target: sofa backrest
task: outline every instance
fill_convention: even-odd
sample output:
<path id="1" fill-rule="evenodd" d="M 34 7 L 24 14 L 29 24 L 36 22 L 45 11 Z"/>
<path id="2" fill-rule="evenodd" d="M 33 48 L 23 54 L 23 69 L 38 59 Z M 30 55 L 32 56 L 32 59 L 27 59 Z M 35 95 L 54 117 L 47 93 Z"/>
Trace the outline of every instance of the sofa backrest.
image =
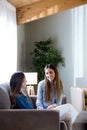
<path id="1" fill-rule="evenodd" d="M 10 109 L 11 104 L 9 94 L 10 90 L 9 83 L 2 83 L 4 84 L 0 84 L 0 109 Z"/>
<path id="2" fill-rule="evenodd" d="M 59 112 L 57 111 L 43 110 L 45 111 L 41 110 L 39 110 L 35 111 L 37 110 L 21 109 L 17 109 L 11 110 L 13 109 L 9 109 L 7 110 L 0 110 L 0 130 L 60 130 L 59 127 L 60 129 L 59 118 Z"/>
<path id="3" fill-rule="evenodd" d="M 9 83 L 2 83 L 4 84 L 0 84 L 0 109 L 10 109 L 11 103 L 9 94 L 10 92 L 10 88 Z M 35 95 L 29 97 L 32 99 L 32 104 L 33 102 L 34 109 L 36 109 L 36 100 L 37 96 Z M 66 95 L 63 95 L 62 99 L 62 103 L 60 104 L 65 104 L 67 101 Z"/>

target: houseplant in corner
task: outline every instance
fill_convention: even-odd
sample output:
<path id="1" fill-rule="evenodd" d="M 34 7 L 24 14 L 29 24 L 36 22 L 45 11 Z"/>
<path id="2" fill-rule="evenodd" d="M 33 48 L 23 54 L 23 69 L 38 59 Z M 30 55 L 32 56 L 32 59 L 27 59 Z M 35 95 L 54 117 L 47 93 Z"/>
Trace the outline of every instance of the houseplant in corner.
<path id="1" fill-rule="evenodd" d="M 39 41 L 35 42 L 35 48 L 32 53 L 32 57 L 33 61 L 32 71 L 38 72 L 38 81 L 42 80 L 44 77 L 44 68 L 46 64 L 48 64 L 52 63 L 56 65 L 56 66 L 60 63 L 61 63 L 63 67 L 65 65 L 64 61 L 64 57 L 61 56 L 61 52 L 53 47 L 53 40 L 50 38 L 45 41 Z"/>

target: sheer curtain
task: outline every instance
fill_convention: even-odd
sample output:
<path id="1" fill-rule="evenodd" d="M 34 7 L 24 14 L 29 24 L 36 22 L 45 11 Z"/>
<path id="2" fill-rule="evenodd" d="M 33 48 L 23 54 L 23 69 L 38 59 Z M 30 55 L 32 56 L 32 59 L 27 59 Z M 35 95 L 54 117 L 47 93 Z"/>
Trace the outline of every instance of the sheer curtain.
<path id="1" fill-rule="evenodd" d="M 16 11 L 15 7 L 14 7 L 10 4 L 6 1 L 8 0 L 0 0 L 0 83 L 7 82 L 9 82 L 11 74 L 17 70 L 17 32 L 16 17 Z"/>
<path id="2" fill-rule="evenodd" d="M 78 84 L 75 82 L 78 80 L 85 79 L 85 77 L 87 81 L 87 59 L 86 61 L 87 55 L 87 35 L 86 37 L 87 31 L 87 4 L 85 5 L 84 5 L 77 7 L 73 9 L 72 10 L 72 22 L 73 38 L 72 36 L 73 40 L 73 48 L 74 64 L 74 85 Z"/>

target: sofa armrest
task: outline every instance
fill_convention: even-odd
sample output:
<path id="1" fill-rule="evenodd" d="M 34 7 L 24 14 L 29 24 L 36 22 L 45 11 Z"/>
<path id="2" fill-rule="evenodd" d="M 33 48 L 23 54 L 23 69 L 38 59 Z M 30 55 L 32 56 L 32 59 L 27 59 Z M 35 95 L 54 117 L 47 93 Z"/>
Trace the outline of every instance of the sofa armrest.
<path id="1" fill-rule="evenodd" d="M 87 128 L 87 111 L 81 111 L 77 116 L 75 120 L 72 125 L 72 130 L 86 130 Z"/>
<path id="2" fill-rule="evenodd" d="M 63 94 L 62 99 L 61 105 L 62 104 L 66 104 L 67 102 L 67 98 L 65 94 Z"/>
<path id="3" fill-rule="evenodd" d="M 0 130 L 20 130 L 18 129 L 23 130 L 60 130 L 59 117 L 59 112 L 54 111 L 50 110 L 52 111 L 46 110 L 33 110 L 17 109 L 11 110 L 13 109 L 9 109 L 7 110 L 0 110 Z"/>
<path id="4" fill-rule="evenodd" d="M 33 105 L 34 109 L 36 109 L 36 101 L 37 95 L 30 95 L 29 97 L 31 98 Z"/>

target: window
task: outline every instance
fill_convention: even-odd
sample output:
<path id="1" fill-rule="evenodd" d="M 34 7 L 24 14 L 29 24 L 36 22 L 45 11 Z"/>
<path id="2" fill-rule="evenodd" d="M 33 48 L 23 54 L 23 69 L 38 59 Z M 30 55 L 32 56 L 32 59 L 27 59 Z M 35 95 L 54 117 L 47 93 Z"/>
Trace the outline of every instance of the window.
<path id="1" fill-rule="evenodd" d="M 80 78 L 84 76 L 84 64 L 85 64 L 84 60 L 85 52 L 86 52 L 87 48 L 87 46 L 86 46 L 85 46 L 86 40 L 86 35 L 85 33 L 87 29 L 87 24 L 86 26 L 87 22 L 87 19 L 86 21 L 87 15 L 87 5 L 83 5 L 81 6 L 80 6 L 76 8 L 72 9 L 72 24 L 73 36 L 72 34 L 73 42 L 73 48 L 74 64 L 74 83 L 76 82 L 76 78 Z M 85 47 L 86 47 L 86 49 L 85 51 Z"/>

